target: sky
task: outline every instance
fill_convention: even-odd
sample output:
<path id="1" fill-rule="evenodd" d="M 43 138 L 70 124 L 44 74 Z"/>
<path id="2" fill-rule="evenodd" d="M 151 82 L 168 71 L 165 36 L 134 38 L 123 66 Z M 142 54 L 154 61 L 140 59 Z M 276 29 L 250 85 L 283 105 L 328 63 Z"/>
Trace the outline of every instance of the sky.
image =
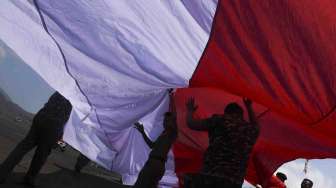
<path id="1" fill-rule="evenodd" d="M 305 159 L 297 159 L 297 160 L 289 162 L 281 166 L 277 171 L 286 174 L 288 179 L 285 183 L 288 188 L 301 188 L 301 183 L 304 178 L 308 178 L 314 182 L 313 188 L 335 188 L 336 182 L 336 160 L 334 159 L 313 160 L 309 160 L 307 174 L 304 173 Z M 250 184 L 246 183 L 242 188 L 254 188 Z"/>
<path id="2" fill-rule="evenodd" d="M 12 51 L 0 40 L 0 88 L 4 90 L 14 102 L 27 111 L 34 113 L 37 112 L 46 101 L 53 91 L 53 89 L 37 74 L 28 66 Z M 278 170 L 286 174 L 288 178 L 286 184 L 288 188 L 300 188 L 301 180 L 307 177 L 315 182 L 314 188 L 335 188 L 336 182 L 336 160 L 332 159 L 318 160 L 313 160 L 309 162 L 308 169 L 306 176 L 303 172 L 305 160 L 300 159 L 288 163 L 279 168 Z M 244 188 L 252 187 L 245 183 Z"/>
<path id="3" fill-rule="evenodd" d="M 4 90 L 8 94 L 12 100 L 14 102 L 21 106 L 25 110 L 33 113 L 37 112 L 40 108 L 47 100 L 53 91 L 53 89 L 38 75 L 28 66 L 12 51 L 0 40 L 0 88 Z"/>
<path id="4" fill-rule="evenodd" d="M 312 160 L 308 162 L 308 170 L 306 175 L 303 171 L 305 162 L 305 159 L 299 159 L 286 164 L 285 164 L 278 170 L 286 174 L 288 178 L 286 184 L 288 188 L 300 188 L 301 181 L 305 178 L 311 179 L 314 183 L 314 188 L 335 188 L 336 182 L 336 159 Z"/>

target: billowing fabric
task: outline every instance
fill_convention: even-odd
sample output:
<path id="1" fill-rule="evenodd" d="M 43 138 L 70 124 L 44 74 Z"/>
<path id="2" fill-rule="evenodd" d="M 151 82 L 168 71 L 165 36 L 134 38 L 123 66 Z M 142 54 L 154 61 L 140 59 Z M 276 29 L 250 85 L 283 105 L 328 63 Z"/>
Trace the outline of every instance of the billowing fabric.
<path id="1" fill-rule="evenodd" d="M 336 32 L 335 28 L 336 14 L 336 3 L 332 0 L 323 0 L 319 1 L 305 0 L 290 1 L 286 0 L 262 1 L 229 1 L 221 0 L 217 9 L 210 40 L 190 83 L 191 87 L 209 87 L 221 89 L 232 94 L 249 97 L 254 101 L 261 104 L 271 111 L 261 119 L 262 123 L 261 137 L 255 148 L 253 160 L 254 166 L 250 164 L 250 180 L 254 171 L 257 181 L 268 180 L 274 170 L 284 162 L 299 157 L 313 158 L 318 157 L 336 157 L 335 141 L 336 95 L 336 61 Z M 205 101 L 210 103 L 211 98 L 209 96 Z"/>
<path id="2" fill-rule="evenodd" d="M 70 144 L 91 159 L 107 168 L 122 173 L 125 184 L 131 184 L 135 182 L 137 175 L 147 158 L 149 151 L 141 136 L 133 127 L 134 122 L 139 121 L 143 123 L 151 139 L 155 140 L 162 130 L 162 114 L 168 110 L 169 101 L 167 89 L 171 88 L 186 87 L 196 67 L 208 40 L 213 16 L 216 8 L 216 0 L 209 1 L 197 0 L 194 5 L 189 1 L 155 1 L 147 0 L 105 1 L 101 0 L 93 1 L 89 0 L 75 1 L 32 0 L 28 1 L 14 0 L 5 0 L 0 2 L 0 38 L 53 87 L 71 101 L 74 109 L 65 131 L 64 139 Z M 168 158 L 166 175 L 163 179 L 164 184 L 176 184 L 173 156 L 171 152 Z"/>
<path id="3" fill-rule="evenodd" d="M 203 119 L 209 117 L 214 113 L 221 113 L 228 102 L 241 100 L 237 96 L 247 96 L 260 105 L 256 105 L 256 110 L 260 117 L 260 135 L 249 162 L 247 178 L 250 182 L 264 184 L 268 181 L 275 169 L 285 162 L 299 157 L 312 158 L 336 157 L 335 124 L 336 118 L 336 79 L 335 72 L 336 40 L 335 36 L 336 8 L 334 0 L 295 0 L 265 0 L 257 1 L 235 0 L 171 0 L 163 1 L 141 0 L 108 1 L 98 0 L 64 1 L 44 0 L 1 0 L 0 5 L 0 38 L 11 48 L 46 81 L 69 100 L 74 107 L 64 135 L 66 141 L 91 159 L 107 168 L 122 173 L 124 182 L 131 184 L 135 182 L 138 174 L 149 154 L 149 150 L 139 133 L 133 127 L 133 122 L 140 121 L 145 125 L 145 130 L 153 141 L 162 132 L 162 114 L 168 110 L 169 100 L 167 89 L 192 86 L 188 89 L 178 90 L 176 96 L 180 132 L 178 140 L 168 157 L 166 174 L 162 180 L 162 184 L 171 185 L 176 183 L 175 173 L 195 172 L 200 169 L 203 153 L 207 147 L 207 135 L 189 130 L 184 124 L 185 102 L 188 97 L 195 96 L 200 106 L 197 112 Z"/>
<path id="4" fill-rule="evenodd" d="M 272 112 L 267 108 L 258 104 L 252 104 L 260 125 L 260 135 L 254 148 L 249 160 L 249 164 L 246 178 L 253 184 L 261 184 L 265 185 L 269 180 L 275 170 L 285 162 L 293 160 L 297 158 L 335 158 L 336 154 L 336 142 L 334 137 L 329 137 L 327 133 L 324 133 L 325 125 L 313 127 L 300 123 L 294 121 L 276 113 Z M 241 98 L 230 94 L 220 89 L 202 88 L 191 88 L 187 89 L 179 89 L 175 95 L 175 100 L 177 109 L 179 130 L 179 142 L 175 144 L 173 149 L 175 156 L 176 173 L 181 176 L 185 173 L 196 172 L 201 170 L 203 159 L 203 153 L 208 146 L 208 136 L 206 132 L 190 131 L 185 122 L 186 109 L 185 104 L 188 98 L 193 96 L 198 107 L 195 116 L 197 118 L 205 118 L 210 117 L 214 114 L 219 114 L 224 112 L 224 107 L 231 102 L 237 102 L 243 107 Z M 248 119 L 247 114 L 245 109 L 245 119 Z"/>

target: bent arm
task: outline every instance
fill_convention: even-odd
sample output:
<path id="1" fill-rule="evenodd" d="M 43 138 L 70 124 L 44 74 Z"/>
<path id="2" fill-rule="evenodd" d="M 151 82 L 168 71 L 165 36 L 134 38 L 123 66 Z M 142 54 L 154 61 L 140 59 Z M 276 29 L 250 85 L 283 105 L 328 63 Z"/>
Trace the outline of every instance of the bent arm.
<path id="1" fill-rule="evenodd" d="M 152 149 L 154 145 L 153 140 L 152 142 L 146 134 L 144 130 L 144 127 L 141 123 L 137 122 L 133 125 L 135 125 L 134 128 L 136 128 L 141 134 L 144 140 L 148 146 L 149 147 Z"/>
<path id="2" fill-rule="evenodd" d="M 249 99 L 245 99 L 245 105 L 248 113 L 249 119 L 251 124 L 255 126 L 259 126 L 258 123 L 256 116 L 252 107 L 252 103 Z"/>
<path id="3" fill-rule="evenodd" d="M 250 123 L 254 125 L 258 125 L 258 123 L 254 112 L 252 108 L 253 107 L 250 107 L 246 110 L 248 110 L 248 112 Z"/>
<path id="4" fill-rule="evenodd" d="M 147 136 L 145 132 L 141 132 L 142 135 L 144 140 L 148 146 L 148 147 L 152 149 L 154 146 L 154 142 L 150 140 L 148 136 Z"/>
<path id="5" fill-rule="evenodd" d="M 189 112 L 191 111 L 187 112 L 186 121 L 187 119 L 187 125 L 190 129 L 198 131 L 207 131 L 208 129 L 208 127 L 206 123 L 205 124 L 205 120 L 197 120 L 193 118 L 193 112 Z"/>

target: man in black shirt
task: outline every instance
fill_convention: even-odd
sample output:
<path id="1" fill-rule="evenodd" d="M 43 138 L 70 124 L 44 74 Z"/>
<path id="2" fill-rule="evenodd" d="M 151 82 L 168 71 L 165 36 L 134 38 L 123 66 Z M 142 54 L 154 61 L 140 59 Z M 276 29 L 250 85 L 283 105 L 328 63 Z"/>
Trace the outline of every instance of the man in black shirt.
<path id="1" fill-rule="evenodd" d="M 140 172 L 137 180 L 133 188 L 157 188 L 159 182 L 163 176 L 165 171 L 165 164 L 167 160 L 167 155 L 172 145 L 175 141 L 178 135 L 178 130 L 176 120 L 176 114 L 174 113 L 167 112 L 165 115 L 163 124 L 164 130 L 155 142 L 151 141 L 147 136 L 145 132 L 142 124 L 138 123 L 135 124 L 135 128 L 141 133 L 144 139 L 147 144 L 152 150 L 150 153 L 149 157 L 143 168 Z"/>
<path id="2" fill-rule="evenodd" d="M 259 133 L 259 129 L 255 115 L 252 108 L 252 102 L 248 99 L 244 99 L 244 103 L 248 112 L 250 122 L 245 121 L 243 116 L 244 112 L 242 108 L 236 103 L 231 103 L 227 105 L 224 111 L 224 114 L 214 114 L 211 118 L 198 120 L 193 118 L 193 114 L 197 108 L 193 99 L 191 98 L 187 103 L 187 113 L 186 118 L 188 127 L 193 130 L 202 131 L 207 131 L 209 136 L 209 145 L 204 155 L 203 167 L 199 175 L 198 182 L 203 176 L 205 181 L 208 181 L 207 186 L 214 187 L 220 187 L 241 188 L 246 172 L 249 156 L 258 137 Z"/>
<path id="3" fill-rule="evenodd" d="M 72 109 L 71 103 L 56 91 L 49 99 L 42 109 L 35 115 L 32 125 L 29 132 L 25 138 L 20 142 L 3 163 L 0 168 L 0 183 L 4 183 L 7 177 L 12 171 L 15 166 L 22 160 L 23 156 L 35 147 L 37 147 L 29 169 L 25 176 L 23 184 L 33 187 L 35 186 L 35 178 L 44 164 L 56 143 L 63 135 L 63 129 L 65 124 L 68 120 Z"/>

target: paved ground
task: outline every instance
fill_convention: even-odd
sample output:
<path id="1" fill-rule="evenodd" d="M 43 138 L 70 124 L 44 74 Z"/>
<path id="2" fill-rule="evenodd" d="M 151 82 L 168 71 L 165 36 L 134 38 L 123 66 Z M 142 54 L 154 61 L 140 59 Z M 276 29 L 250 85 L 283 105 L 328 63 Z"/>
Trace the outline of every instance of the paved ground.
<path id="1" fill-rule="evenodd" d="M 75 174 L 72 170 L 76 160 L 78 153 L 70 148 L 63 152 L 55 150 L 49 158 L 47 163 L 43 168 L 41 173 L 38 177 L 37 182 L 38 188 L 93 188 L 118 188 L 125 187 L 115 182 L 120 181 L 120 176 L 114 173 L 111 173 L 99 168 L 95 164 L 91 164 L 84 168 L 82 174 Z M 0 121 L 0 162 L 2 162 L 8 154 L 23 137 L 28 130 L 28 126 L 20 126 L 17 124 L 13 124 L 9 125 L 3 121 Z M 33 154 L 33 152 L 30 152 L 15 169 L 13 173 L 5 184 L 0 185 L 0 188 L 20 188 L 24 187 L 20 183 L 25 172 L 26 172 Z"/>

